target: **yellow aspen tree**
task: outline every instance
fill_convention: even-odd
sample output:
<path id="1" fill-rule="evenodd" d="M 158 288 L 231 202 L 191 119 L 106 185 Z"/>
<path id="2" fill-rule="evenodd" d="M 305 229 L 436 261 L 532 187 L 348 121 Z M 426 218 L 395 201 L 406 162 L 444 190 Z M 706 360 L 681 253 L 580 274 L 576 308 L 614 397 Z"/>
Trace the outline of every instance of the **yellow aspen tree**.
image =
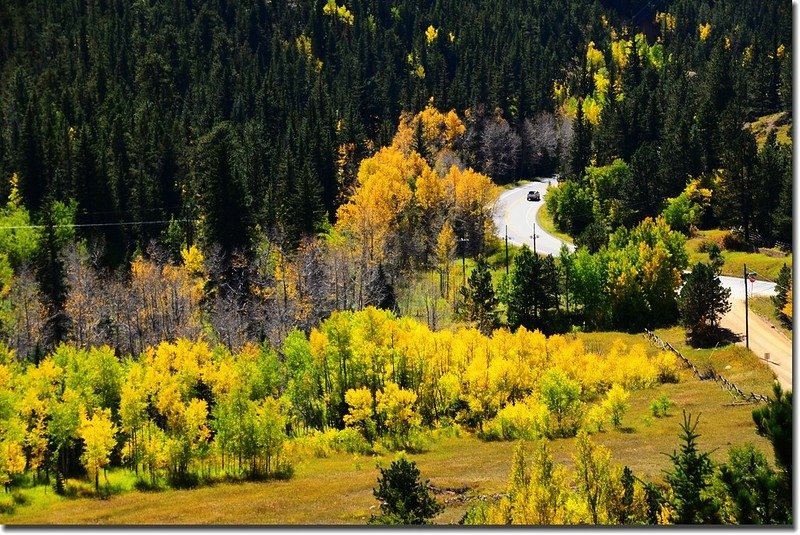
<path id="1" fill-rule="evenodd" d="M 95 489 L 99 491 L 99 471 L 108 465 L 111 452 L 116 442 L 115 437 L 118 430 L 111 420 L 111 414 L 109 409 L 96 409 L 90 419 L 83 415 L 79 429 L 79 436 L 84 442 L 84 451 L 81 457 L 81 461 L 89 473 L 94 475 Z"/>
<path id="2" fill-rule="evenodd" d="M 374 439 L 376 428 L 375 422 L 373 416 L 373 399 L 372 394 L 368 388 L 363 387 L 361 388 L 348 390 L 345 394 L 345 400 L 349 408 L 348 414 L 344 416 L 344 422 L 346 426 L 359 430 L 365 438 L 371 443 Z"/>
<path id="3" fill-rule="evenodd" d="M 793 292 L 791 286 L 787 293 L 787 301 L 783 308 L 782 308 L 781 312 L 791 320 L 793 316 L 792 317 L 793 309 Z"/>
<path id="4" fill-rule="evenodd" d="M 386 384 L 384 390 L 376 395 L 377 402 L 376 411 L 382 416 L 384 423 L 390 432 L 400 441 L 400 445 L 404 445 L 413 429 L 419 426 L 421 420 L 414 408 L 418 395 L 412 391 L 401 388 L 395 383 L 391 382 Z"/>

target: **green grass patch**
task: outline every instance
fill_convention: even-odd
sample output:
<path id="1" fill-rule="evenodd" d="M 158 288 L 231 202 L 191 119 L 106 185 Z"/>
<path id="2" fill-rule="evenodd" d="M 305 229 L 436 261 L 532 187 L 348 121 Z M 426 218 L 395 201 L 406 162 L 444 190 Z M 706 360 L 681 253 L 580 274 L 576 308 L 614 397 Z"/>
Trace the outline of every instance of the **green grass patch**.
<path id="1" fill-rule="evenodd" d="M 573 244 L 573 238 L 567 234 L 558 230 L 555 225 L 552 216 L 549 212 L 546 204 L 543 202 L 537 213 L 537 224 L 545 231 L 550 234 L 567 243 Z"/>
<path id="2" fill-rule="evenodd" d="M 763 318 L 792 341 L 792 333 L 791 326 L 786 324 L 779 316 L 771 297 L 764 296 L 749 297 L 748 303 L 750 310 Z"/>
<path id="3" fill-rule="evenodd" d="M 742 276 L 745 263 L 749 271 L 756 271 L 762 280 L 775 281 L 781 268 L 785 264 L 792 268 L 792 255 L 784 253 L 776 249 L 763 248 L 753 253 L 723 250 L 722 254 L 724 261 L 721 274 L 731 276 Z M 714 242 L 722 247 L 723 240 L 728 231 L 717 229 L 698 231 L 697 235 L 687 240 L 686 248 L 689 255 L 690 266 L 698 262 L 709 262 L 709 255 L 700 251 L 703 242 Z"/>

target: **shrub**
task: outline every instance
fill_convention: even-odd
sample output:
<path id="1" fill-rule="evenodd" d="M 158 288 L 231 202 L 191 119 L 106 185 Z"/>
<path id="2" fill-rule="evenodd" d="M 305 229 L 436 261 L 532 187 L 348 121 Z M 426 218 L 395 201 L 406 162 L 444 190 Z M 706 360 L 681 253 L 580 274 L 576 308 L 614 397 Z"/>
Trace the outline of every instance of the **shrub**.
<path id="1" fill-rule="evenodd" d="M 416 429 L 411 431 L 407 434 L 402 436 L 393 434 L 383 437 L 380 444 L 389 451 L 405 451 L 411 453 L 421 453 L 429 451 L 431 442 L 430 437 L 426 432 Z"/>
<path id="2" fill-rule="evenodd" d="M 13 499 L 9 497 L 0 498 L 0 514 L 12 514 L 15 509 L 15 504 Z"/>
<path id="3" fill-rule="evenodd" d="M 359 431 L 353 428 L 348 428 L 337 431 L 332 435 L 331 446 L 334 451 L 355 454 L 372 454 L 372 447 L 369 442 L 365 439 Z"/>
<path id="4" fill-rule="evenodd" d="M 744 238 L 739 232 L 727 232 L 722 239 L 722 245 L 725 250 L 733 251 L 752 252 L 752 247 L 744 239 Z"/>
<path id="5" fill-rule="evenodd" d="M 621 385 L 614 384 L 607 394 L 606 398 L 602 404 L 606 409 L 615 428 L 621 427 L 621 419 L 630 406 L 628 402 L 630 395 Z"/>
<path id="6" fill-rule="evenodd" d="M 703 240 L 698 247 L 698 252 L 705 253 L 710 253 L 713 247 L 720 248 L 716 243 L 710 240 Z"/>
<path id="7" fill-rule="evenodd" d="M 163 490 L 163 486 L 158 483 L 145 478 L 137 478 L 133 485 L 134 489 L 141 492 L 155 492 Z"/>
<path id="8" fill-rule="evenodd" d="M 533 398 L 529 398 L 523 402 L 509 404 L 499 411 L 495 417 L 485 426 L 481 438 L 488 440 L 509 440 L 526 439 L 530 440 L 539 438 L 548 432 L 548 408 Z"/>
<path id="9" fill-rule="evenodd" d="M 544 373 L 539 382 L 539 390 L 543 401 L 550 413 L 548 437 L 570 437 L 575 435 L 580 426 L 583 410 L 583 404 L 580 399 L 581 391 L 581 386 L 578 382 L 568 378 L 561 370 L 554 369 Z"/>
<path id="10" fill-rule="evenodd" d="M 677 358 L 672 352 L 661 351 L 652 359 L 658 371 L 658 379 L 660 383 L 677 383 L 679 368 Z"/>
<path id="11" fill-rule="evenodd" d="M 604 404 L 595 404 L 587 412 L 585 420 L 585 428 L 590 431 L 593 430 L 597 432 L 603 432 L 605 423 L 608 418 L 608 411 Z"/>
<path id="12" fill-rule="evenodd" d="M 658 398 L 652 400 L 649 407 L 650 411 L 653 416 L 658 418 L 663 417 L 668 415 L 668 412 L 671 407 L 674 406 L 674 402 L 668 398 L 664 393 Z"/>

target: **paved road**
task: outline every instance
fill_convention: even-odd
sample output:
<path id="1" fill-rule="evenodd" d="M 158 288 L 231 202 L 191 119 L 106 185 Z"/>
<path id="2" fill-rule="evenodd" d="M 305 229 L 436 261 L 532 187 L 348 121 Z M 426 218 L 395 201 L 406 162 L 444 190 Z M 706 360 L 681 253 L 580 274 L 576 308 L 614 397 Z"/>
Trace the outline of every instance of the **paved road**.
<path id="1" fill-rule="evenodd" d="M 538 210 L 542 206 L 549 184 L 555 185 L 555 179 L 540 179 L 522 185 L 502 193 L 496 202 L 493 217 L 497 235 L 503 238 L 507 227 L 509 242 L 517 245 L 526 244 L 533 248 L 532 232 Z M 750 340 L 750 347 L 757 356 L 763 358 L 765 353 L 771 354 L 769 364 L 777 376 L 780 383 L 786 388 L 791 388 L 792 368 L 792 342 L 763 319 L 751 312 L 749 316 Z M 732 309 L 721 321 L 721 325 L 742 336 L 740 345 L 744 345 L 743 335 L 745 330 L 744 309 L 744 282 L 742 278 L 721 276 L 720 280 L 723 285 L 731 290 Z M 558 255 L 562 245 L 566 245 L 573 252 L 575 247 L 542 230 L 537 224 L 536 252 L 551 255 Z M 775 294 L 775 283 L 764 281 L 747 282 L 748 295 L 764 295 L 769 296 Z M 537 202 L 526 201 L 527 191 L 539 191 L 542 200 Z"/>
<path id="2" fill-rule="evenodd" d="M 518 245 L 526 244 L 533 248 L 532 232 L 538 211 L 543 204 L 547 189 L 550 184 L 556 185 L 555 180 L 543 178 L 539 180 L 526 183 L 502 193 L 496 202 L 493 217 L 497 235 L 503 238 L 507 225 L 509 242 Z M 566 245 L 573 252 L 575 247 L 546 232 L 537 225 L 536 230 L 537 237 L 536 241 L 537 253 L 552 255 L 558 255 L 562 245 Z M 723 285 L 731 290 L 731 296 L 733 300 L 744 299 L 744 283 L 742 278 L 722 276 L 720 279 Z M 748 283 L 748 295 L 775 295 L 775 283 L 757 280 L 754 284 Z M 528 191 L 539 191 L 542 200 L 534 202 L 526 199 Z"/>
<path id="3" fill-rule="evenodd" d="M 550 183 L 556 184 L 556 180 L 543 179 L 539 181 L 532 181 L 502 193 L 495 204 L 494 217 L 495 228 L 497 235 L 503 238 L 507 225 L 509 242 L 516 245 L 526 244 L 533 249 L 533 227 L 539 209 L 543 204 L 547 188 Z M 550 255 L 558 255 L 563 242 L 554 236 L 544 231 L 537 224 L 536 229 L 536 252 Z M 529 191 L 538 191 L 541 195 L 541 201 L 527 201 L 526 196 Z M 575 248 L 570 244 L 566 244 L 572 252 Z"/>
<path id="4" fill-rule="evenodd" d="M 792 342 L 776 328 L 751 310 L 749 316 L 750 349 L 761 359 L 765 359 L 765 354 L 770 354 L 767 362 L 784 389 L 792 390 Z M 732 300 L 731 311 L 721 319 L 721 326 L 729 329 L 742 338 L 738 345 L 745 345 L 744 337 L 745 329 L 745 309 L 743 300 Z"/>

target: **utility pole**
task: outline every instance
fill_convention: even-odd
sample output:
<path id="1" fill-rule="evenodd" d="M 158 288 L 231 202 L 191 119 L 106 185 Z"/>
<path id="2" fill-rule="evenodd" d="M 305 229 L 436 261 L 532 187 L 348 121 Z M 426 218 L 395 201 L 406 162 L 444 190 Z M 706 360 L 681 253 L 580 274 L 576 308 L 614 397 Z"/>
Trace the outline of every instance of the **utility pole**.
<path id="1" fill-rule="evenodd" d="M 536 239 L 538 236 L 535 231 L 536 225 L 534 220 L 533 227 L 533 232 L 532 236 L 533 242 L 533 252 L 535 256 L 536 254 Z"/>
<path id="2" fill-rule="evenodd" d="M 749 311 L 747 289 L 747 285 L 748 279 L 752 283 L 756 281 L 757 272 L 748 272 L 746 264 L 743 267 L 743 274 L 745 290 L 745 311 L 746 343 L 746 348 L 749 349 Z"/>
<path id="3" fill-rule="evenodd" d="M 749 349 L 749 312 L 748 301 L 747 288 L 748 274 L 746 264 L 744 264 L 743 269 L 743 273 L 745 296 L 745 314 L 746 336 L 746 348 Z"/>
<path id="4" fill-rule="evenodd" d="M 508 241 L 507 224 L 505 227 L 505 263 L 506 275 L 510 274 L 509 273 L 509 262 L 508 245 Z"/>

